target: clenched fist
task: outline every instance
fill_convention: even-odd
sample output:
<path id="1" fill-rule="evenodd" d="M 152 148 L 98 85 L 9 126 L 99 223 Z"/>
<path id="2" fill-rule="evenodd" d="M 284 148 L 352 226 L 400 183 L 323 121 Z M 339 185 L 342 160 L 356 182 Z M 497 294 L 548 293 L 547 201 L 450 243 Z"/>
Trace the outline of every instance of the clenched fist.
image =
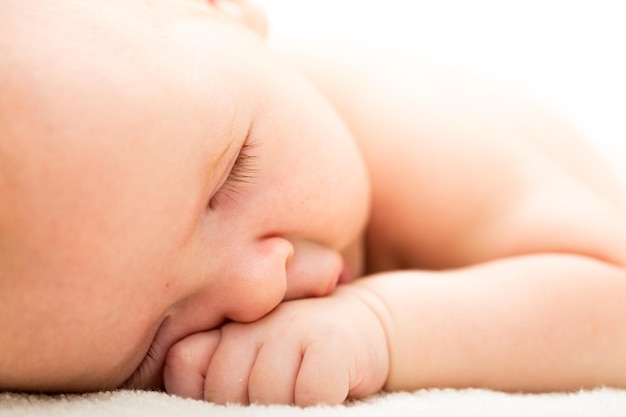
<path id="1" fill-rule="evenodd" d="M 385 331 L 380 319 L 360 290 L 345 285 L 328 297 L 297 300 L 283 303 L 267 316 L 253 323 L 229 323 L 217 329 L 191 335 L 176 343 L 168 352 L 164 372 L 164 381 L 167 392 L 178 396 L 224 403 L 292 404 L 306 406 L 319 403 L 338 404 L 349 398 L 359 398 L 375 393 L 383 387 L 389 371 L 389 358 Z"/>

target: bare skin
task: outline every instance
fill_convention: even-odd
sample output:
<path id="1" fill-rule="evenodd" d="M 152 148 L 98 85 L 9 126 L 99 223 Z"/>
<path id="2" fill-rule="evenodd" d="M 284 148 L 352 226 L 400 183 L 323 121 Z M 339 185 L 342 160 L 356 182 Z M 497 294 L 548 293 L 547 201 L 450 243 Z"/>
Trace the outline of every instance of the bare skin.
<path id="1" fill-rule="evenodd" d="M 603 165 L 571 128 L 515 90 L 403 57 L 391 56 L 371 62 L 368 56 L 325 47 L 294 58 L 302 70 L 325 92 L 350 126 L 366 158 L 373 187 L 373 209 L 367 232 L 367 277 L 338 289 L 328 298 L 284 303 L 263 319 L 252 324 L 232 324 L 180 342 L 170 350 L 164 376 L 167 389 L 180 395 L 220 402 L 292 403 L 303 405 L 362 397 L 380 390 L 403 390 L 430 387 L 481 387 L 515 391 L 573 390 L 601 385 L 623 386 L 620 378 L 626 364 L 621 356 L 626 334 L 615 321 L 626 313 L 620 301 L 626 289 L 624 278 L 626 224 L 619 188 Z M 445 84 L 446 89 L 428 87 Z"/>
<path id="2" fill-rule="evenodd" d="M 11 17 L 0 29 L 0 87 L 7 92 L 0 101 L 0 190 L 9 204 L 0 204 L 0 318 L 5 325 L 0 335 L 0 388 L 32 391 L 86 391 L 118 387 L 163 388 L 173 394 L 218 402 L 311 404 L 361 398 L 381 390 L 408 390 L 425 387 L 478 387 L 528 391 L 569 390 L 602 385 L 626 387 L 626 331 L 620 325 L 626 315 L 626 218 L 616 185 L 573 130 L 513 90 L 406 58 L 337 48 L 302 46 L 280 58 L 264 44 L 265 21 L 249 1 L 207 2 L 172 0 L 157 3 L 121 0 L 95 4 L 63 0 L 36 7 L 9 0 L 0 2 L 0 16 Z"/>

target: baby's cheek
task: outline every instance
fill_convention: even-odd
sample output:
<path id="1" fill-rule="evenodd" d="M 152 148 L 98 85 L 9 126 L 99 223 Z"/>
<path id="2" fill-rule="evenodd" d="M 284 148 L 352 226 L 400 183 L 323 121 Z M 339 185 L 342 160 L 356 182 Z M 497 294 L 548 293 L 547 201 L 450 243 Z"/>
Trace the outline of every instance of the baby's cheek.
<path id="1" fill-rule="evenodd" d="M 220 341 L 220 330 L 214 330 L 190 335 L 173 345 L 169 350 L 166 357 L 163 374 L 164 384 L 165 389 L 168 393 L 185 398 L 189 398 L 201 400 L 204 399 L 204 386 L 207 369 Z"/>

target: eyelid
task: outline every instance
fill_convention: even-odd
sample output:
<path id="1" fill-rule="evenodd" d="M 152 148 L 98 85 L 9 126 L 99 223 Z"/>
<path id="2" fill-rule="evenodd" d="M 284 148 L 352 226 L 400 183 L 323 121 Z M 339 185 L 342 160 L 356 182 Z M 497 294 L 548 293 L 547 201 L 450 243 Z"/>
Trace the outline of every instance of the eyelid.
<path id="1" fill-rule="evenodd" d="M 256 178 L 258 171 L 255 166 L 256 156 L 250 151 L 257 146 L 250 140 L 248 135 L 235 155 L 229 165 L 229 168 L 224 173 L 220 179 L 217 190 L 211 196 L 208 203 L 208 208 L 213 209 L 222 196 L 228 196 L 233 199 L 232 194 L 240 194 L 239 186 L 245 184 L 252 183 L 254 178 Z"/>
<path id="2" fill-rule="evenodd" d="M 221 172 L 219 176 L 219 180 L 215 183 L 213 191 L 211 193 L 211 199 L 221 189 L 223 185 L 226 181 L 229 176 L 232 169 L 235 164 L 238 157 L 239 157 L 240 149 L 238 151 L 232 154 L 227 165 L 225 167 Z M 226 156 L 229 152 L 232 146 L 232 141 L 220 154 L 217 159 L 218 161 L 222 161 L 226 159 Z M 219 163 L 214 172 L 218 170 L 220 163 Z"/>

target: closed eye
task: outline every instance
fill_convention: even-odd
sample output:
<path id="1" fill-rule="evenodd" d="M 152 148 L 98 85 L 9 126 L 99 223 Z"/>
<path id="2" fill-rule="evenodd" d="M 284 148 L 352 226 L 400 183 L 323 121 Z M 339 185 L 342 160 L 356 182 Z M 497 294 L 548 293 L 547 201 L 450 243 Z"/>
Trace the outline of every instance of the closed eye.
<path id="1" fill-rule="evenodd" d="M 210 199 L 208 205 L 208 209 L 214 209 L 217 204 L 225 197 L 233 199 L 235 195 L 240 195 L 242 185 L 252 183 L 259 173 L 256 167 L 256 156 L 252 153 L 255 147 L 254 143 L 246 140 L 240 149 L 237 157 L 231 168 L 227 178 L 221 186 Z"/>

